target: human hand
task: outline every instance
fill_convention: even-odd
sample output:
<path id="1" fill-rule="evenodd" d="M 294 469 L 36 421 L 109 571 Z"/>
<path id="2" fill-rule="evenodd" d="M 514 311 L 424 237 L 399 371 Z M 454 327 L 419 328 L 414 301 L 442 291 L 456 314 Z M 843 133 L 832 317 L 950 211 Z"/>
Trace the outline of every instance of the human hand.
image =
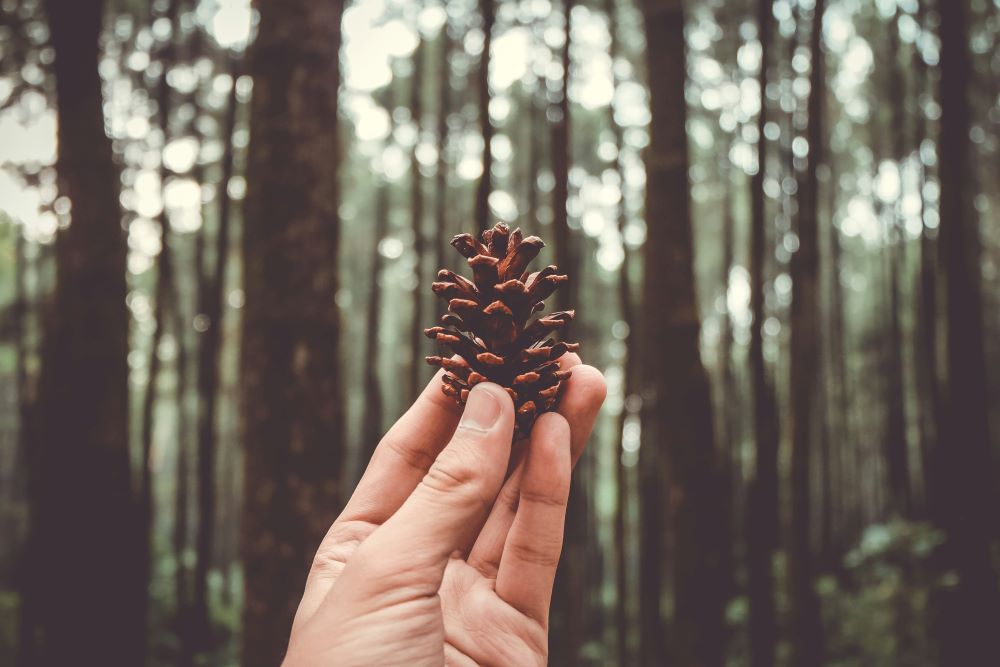
<path id="1" fill-rule="evenodd" d="M 606 393 L 601 372 L 581 364 L 576 354 L 566 354 L 560 363 L 573 371 L 557 412 L 540 416 L 528 441 L 510 445 L 515 421 L 512 401 L 500 387 L 486 383 L 474 387 L 465 411 L 440 392 L 440 373 L 380 442 L 354 494 L 319 546 L 294 622 L 285 667 L 332 665 L 339 667 L 397 665 L 545 665 L 548 651 L 548 607 L 560 552 L 572 467 L 581 454 Z"/>

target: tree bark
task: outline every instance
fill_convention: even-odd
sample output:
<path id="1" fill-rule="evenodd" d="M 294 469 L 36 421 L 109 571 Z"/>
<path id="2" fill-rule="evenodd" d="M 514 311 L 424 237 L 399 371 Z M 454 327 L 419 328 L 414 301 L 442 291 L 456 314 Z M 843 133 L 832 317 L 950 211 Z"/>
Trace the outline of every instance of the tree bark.
<path id="1" fill-rule="evenodd" d="M 969 2 L 961 0 L 940 13 L 941 65 L 940 87 L 941 133 L 938 146 L 940 170 L 940 242 L 945 290 L 947 382 L 943 434 L 936 448 L 934 466 L 939 471 L 941 486 L 932 515 L 947 535 L 941 559 L 944 568 L 957 574 L 958 582 L 953 589 L 939 592 L 935 611 L 941 634 L 940 665 L 997 664 L 1000 660 L 996 629 L 1000 624 L 997 584 L 991 565 L 988 526 L 995 525 L 995 495 L 990 474 L 992 467 L 988 414 L 989 404 L 982 313 L 980 246 L 977 216 L 974 211 L 969 131 L 972 123 L 969 99 L 972 72 L 968 30 Z"/>
<path id="2" fill-rule="evenodd" d="M 450 26 L 447 20 L 440 31 L 440 47 L 438 102 L 437 130 L 438 158 L 435 179 L 435 218 L 437 231 L 435 241 L 435 270 L 447 267 L 449 259 L 447 251 L 449 220 L 447 207 L 448 203 L 448 169 L 447 148 L 449 136 L 448 120 L 452 110 L 451 79 L 451 58 L 453 47 L 453 41 L 449 32 Z"/>
<path id="3" fill-rule="evenodd" d="M 642 421 L 642 445 L 640 451 L 642 514 L 644 612 L 658 619 L 662 562 L 650 562 L 649 555 L 658 556 L 661 530 L 660 517 L 669 517 L 674 543 L 673 661 L 665 660 L 660 646 L 644 651 L 644 664 L 716 667 L 723 664 L 724 647 L 722 545 L 723 516 L 715 457 L 711 402 L 708 381 L 699 353 L 700 324 L 695 289 L 688 173 L 687 113 L 684 95 L 686 72 L 683 4 L 678 0 L 644 0 L 642 6 L 645 22 L 648 72 L 655 73 L 650 79 L 651 137 L 645 156 L 647 176 L 646 212 L 648 229 L 645 248 L 644 303 L 647 316 L 643 330 Z M 662 483 L 664 472 L 670 472 L 667 499 L 650 487 Z M 662 632 L 662 624 L 650 622 L 646 632 Z M 660 643 L 651 636 L 642 641 Z"/>
<path id="4" fill-rule="evenodd" d="M 35 566 L 41 575 L 40 605 L 45 645 L 41 664 L 73 664 L 99 656 L 103 663 L 139 665 L 144 661 L 144 612 L 147 599 L 142 580 L 142 531 L 138 504 L 133 493 L 128 444 L 128 405 L 127 364 L 129 315 L 126 306 L 126 250 L 118 199 L 118 175 L 104 121 L 98 62 L 104 3 L 99 0 L 47 0 L 58 107 L 58 172 L 60 192 L 72 202 L 72 225 L 57 238 L 56 261 L 58 279 L 42 357 L 39 475 L 41 504 L 37 516 L 40 541 Z M 73 551 L 73 567 L 66 567 L 66 549 Z M 94 603 L 100 600 L 101 612 L 95 614 Z"/>
<path id="5" fill-rule="evenodd" d="M 550 638 L 553 665 L 575 665 L 580 661 L 579 653 L 586 636 L 588 568 L 590 561 L 588 547 L 588 511 L 587 494 L 589 490 L 584 463 L 576 468 L 568 506 L 564 550 L 574 557 L 561 560 L 556 579 L 553 607 L 556 611 Z M 579 276 L 573 264 L 567 209 L 569 163 L 569 106 L 568 93 L 570 34 L 570 16 L 574 0 L 564 0 L 563 5 L 565 39 L 560 57 L 563 65 L 563 75 L 558 99 L 551 107 L 556 115 L 551 131 L 553 176 L 555 182 L 552 198 L 555 263 L 570 279 L 555 295 L 557 310 L 568 310 L 574 302 L 574 287 Z"/>
<path id="6" fill-rule="evenodd" d="M 416 139 L 412 147 L 410 172 L 411 184 L 411 223 L 413 235 L 413 249 L 415 258 L 416 288 L 413 298 L 414 309 L 411 317 L 410 336 L 409 344 L 412 356 L 408 378 L 408 402 L 413 402 L 419 394 L 426 376 L 422 351 L 427 350 L 429 342 L 423 334 L 424 323 L 425 279 L 425 235 L 423 227 L 424 213 L 423 180 L 421 176 L 417 150 L 420 144 L 423 113 L 422 95 L 424 64 L 424 41 L 421 37 L 413 56 L 413 73 L 411 78 L 410 105 L 411 116 L 417 130 Z M 368 329 L 371 333 L 378 330 Z"/>
<path id="7" fill-rule="evenodd" d="M 792 501 L 789 552 L 789 596 L 791 607 L 792 666 L 797 667 L 812 667 L 821 663 L 823 654 L 819 601 L 815 590 L 810 538 L 811 508 L 811 451 L 817 424 L 822 420 L 822 406 L 817 405 L 819 358 L 819 315 L 818 188 L 817 169 L 823 158 L 823 88 L 825 84 L 824 52 L 822 46 L 822 28 L 825 0 L 816 0 L 810 39 L 811 65 L 807 136 L 809 147 L 808 161 L 800 189 L 800 205 L 798 223 L 799 248 L 791 259 L 792 293 L 791 316 L 790 402 L 791 442 L 790 468 Z"/>
<path id="8" fill-rule="evenodd" d="M 889 487 L 888 492 L 890 509 L 904 517 L 910 514 L 911 500 L 902 355 L 903 336 L 900 318 L 900 268 L 903 261 L 904 243 L 901 214 L 903 188 L 901 179 L 900 191 L 889 215 L 889 234 L 886 247 L 889 283 L 888 288 L 889 296 L 888 313 L 889 323 L 887 352 L 888 370 L 886 399 L 887 421 L 886 446 L 886 461 Z M 902 116 L 905 102 L 903 84 L 905 77 L 897 63 L 899 48 L 898 14 L 901 10 L 897 10 L 896 18 L 888 29 L 888 57 L 892 59 L 888 74 L 889 104 L 891 111 L 892 158 L 901 170 L 904 157 L 904 125 Z"/>
<path id="9" fill-rule="evenodd" d="M 278 665 L 286 649 L 289 627 L 315 550 L 339 509 L 343 494 L 339 482 L 344 459 L 342 383 L 339 357 L 340 321 L 335 298 L 338 288 L 338 171 L 340 152 L 337 131 L 342 0 L 317 4 L 306 0 L 259 0 L 259 34 L 252 51 L 253 92 L 244 239 L 245 303 L 242 359 L 245 465 L 245 493 L 241 542 L 246 586 L 242 648 L 244 665 Z"/>
<path id="10" fill-rule="evenodd" d="M 207 327 L 200 333 L 197 380 L 199 407 L 197 423 L 197 526 L 195 534 L 195 548 L 196 554 L 193 579 L 192 611 L 193 615 L 192 638 L 196 650 L 203 650 L 212 645 L 212 634 L 208 593 L 208 575 L 213 561 L 217 513 L 216 480 L 218 437 L 216 419 L 219 394 L 220 358 L 223 330 L 225 277 L 229 259 L 232 206 L 228 185 L 234 174 L 234 155 L 233 136 L 239 103 L 236 84 L 240 68 L 235 56 L 231 56 L 230 71 L 233 83 L 229 96 L 223 128 L 226 145 L 222 160 L 222 174 L 218 185 L 219 211 L 211 273 L 199 262 L 201 277 L 199 283 L 198 310 Z"/>
<path id="11" fill-rule="evenodd" d="M 489 113 L 490 94 L 489 73 L 491 56 L 492 34 L 495 22 L 496 0 L 478 0 L 483 23 L 484 42 L 477 75 L 480 129 L 484 144 L 482 158 L 482 174 L 478 185 L 475 209 L 475 220 L 480 231 L 485 231 L 490 226 L 488 197 L 492 189 L 492 169 L 493 157 L 491 144 L 495 129 L 491 121 Z"/>
<path id="12" fill-rule="evenodd" d="M 571 39 L 571 13 L 576 0 L 563 0 L 563 6 L 565 38 L 560 55 L 563 74 L 557 99 L 551 105 L 552 120 L 551 125 L 551 156 L 554 181 L 552 197 L 553 228 L 556 263 L 563 272 L 572 278 L 556 294 L 556 310 L 566 310 L 576 303 L 576 286 L 580 276 L 576 268 L 575 255 L 568 222 L 569 172 L 571 158 L 570 137 L 570 109 L 568 92 L 571 63 L 570 57 Z"/>
<path id="13" fill-rule="evenodd" d="M 384 412 L 382 387 L 379 377 L 380 349 L 378 333 L 380 325 L 382 302 L 382 289 L 379 281 L 383 271 L 383 257 L 379 250 L 380 241 L 385 237 L 388 229 L 390 210 L 390 184 L 381 181 L 377 187 L 374 220 L 375 224 L 371 255 L 371 291 L 366 307 L 366 335 L 363 354 L 364 364 L 364 375 L 363 382 L 365 401 L 361 433 L 362 437 L 361 444 L 364 455 L 361 460 L 359 474 L 363 472 L 382 435 Z"/>
<path id="14" fill-rule="evenodd" d="M 149 587 L 153 568 L 152 555 L 154 516 L 154 497 L 151 455 L 152 455 L 157 385 L 162 367 L 159 351 L 165 329 L 173 307 L 170 302 L 175 293 L 169 222 L 165 206 L 158 217 L 161 236 L 161 249 L 156 261 L 156 277 L 154 303 L 154 328 L 150 342 L 147 386 L 143 398 L 141 420 L 141 463 L 139 497 L 141 519 L 144 533 L 142 561 L 144 586 Z M 171 109 L 170 87 L 167 81 L 167 74 L 174 64 L 176 55 L 175 40 L 177 32 L 180 0 L 171 0 L 163 17 L 170 22 L 171 32 L 167 42 L 160 47 L 159 60 L 163 68 L 156 90 L 158 121 L 165 145 L 170 136 L 169 122 Z M 161 189 L 170 174 L 161 157 L 159 173 Z M 148 619 L 143 619 L 143 627 L 147 626 Z"/>
<path id="15" fill-rule="evenodd" d="M 773 386 L 768 376 L 763 353 L 763 325 L 766 313 L 764 295 L 767 237 L 766 208 L 764 186 L 767 158 L 764 130 L 768 117 L 766 91 L 773 22 L 772 15 L 773 0 L 758 0 L 758 33 L 761 45 L 761 63 L 758 79 L 762 105 L 758 116 L 758 168 L 751 180 L 751 221 L 750 276 L 752 321 L 749 354 L 754 421 L 755 459 L 754 474 L 748 486 L 748 506 L 746 535 L 749 614 L 750 660 L 752 667 L 769 667 L 774 664 L 777 635 L 773 590 L 772 560 L 778 537 L 778 425 L 776 401 Z"/>
<path id="16" fill-rule="evenodd" d="M 616 155 L 610 166 L 619 176 L 622 194 L 616 210 L 617 224 L 623 255 L 617 278 L 617 287 L 621 321 L 625 324 L 627 333 L 623 339 L 622 371 L 624 377 L 622 391 L 623 400 L 616 432 L 618 439 L 615 460 L 616 511 L 614 521 L 615 567 L 616 596 L 614 617 L 618 664 L 624 666 L 632 663 L 632 652 L 629 644 L 631 593 L 628 574 L 629 545 L 631 541 L 627 520 L 629 500 L 634 490 L 629 468 L 622 461 L 625 428 L 630 414 L 629 407 L 630 399 L 635 390 L 636 366 L 632 347 L 636 338 L 636 320 L 634 311 L 631 281 L 631 253 L 625 241 L 625 231 L 627 216 L 624 193 L 624 173 L 622 168 L 621 153 L 625 146 L 623 129 L 614 119 L 614 103 L 608 106 L 608 124 L 614 132 Z M 617 0 L 605 0 L 604 7 L 608 19 L 610 39 L 609 52 L 613 62 L 620 56 Z M 535 191 L 534 174 L 532 170 L 530 188 Z M 618 77 L 613 75 L 613 85 L 617 91 Z M 534 116 L 533 101 L 530 113 Z"/>

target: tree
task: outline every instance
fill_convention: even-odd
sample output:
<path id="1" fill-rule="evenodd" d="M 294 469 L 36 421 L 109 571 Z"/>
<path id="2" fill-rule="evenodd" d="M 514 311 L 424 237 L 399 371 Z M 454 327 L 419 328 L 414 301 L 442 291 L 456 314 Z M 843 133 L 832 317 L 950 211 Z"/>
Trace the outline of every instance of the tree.
<path id="1" fill-rule="evenodd" d="M 886 461 L 889 487 L 888 492 L 891 509 L 904 517 L 910 514 L 911 496 L 909 473 L 902 352 L 903 348 L 900 296 L 900 279 L 901 265 L 905 259 L 901 217 L 903 188 L 901 186 L 889 216 L 886 256 L 889 277 L 888 298 L 887 366 L 886 399 Z M 894 127 L 891 158 L 901 172 L 905 155 L 903 114 L 905 102 L 904 73 L 895 61 L 899 52 L 899 14 L 902 10 L 897 8 L 894 22 L 888 26 L 888 46 L 891 65 L 888 69 L 889 106 L 892 111 L 891 120 Z"/>
<path id="2" fill-rule="evenodd" d="M 380 282 L 383 273 L 384 263 L 379 245 L 388 232 L 391 204 L 391 185 L 387 182 L 381 179 L 376 188 L 374 215 L 374 224 L 370 264 L 371 290 L 366 307 L 366 331 L 373 333 L 366 337 L 363 353 L 364 362 L 363 381 L 365 400 L 361 431 L 362 460 L 359 474 L 363 472 L 383 432 L 383 393 L 378 371 L 380 361 L 379 336 L 382 308 L 382 286 Z M 392 131 L 389 135 L 391 141 Z"/>
<path id="3" fill-rule="evenodd" d="M 799 188 L 800 200 L 797 230 L 800 246 L 791 261 L 792 293 L 791 315 L 790 402 L 791 444 L 790 464 L 791 486 L 791 533 L 789 541 L 789 595 L 791 607 L 792 666 L 810 667 L 821 663 L 823 653 L 819 603 L 813 582 L 814 572 L 810 546 L 811 498 L 810 477 L 812 448 L 816 426 L 822 419 L 822 406 L 818 405 L 819 336 L 819 268 L 818 225 L 819 199 L 818 166 L 823 159 L 822 93 L 824 85 L 824 52 L 822 46 L 822 30 L 825 0 L 816 0 L 810 42 L 811 64 L 807 135 L 809 153 L 803 181 Z"/>
<path id="4" fill-rule="evenodd" d="M 198 314 L 206 325 L 199 338 L 197 383 L 199 406 L 197 421 L 197 527 L 195 533 L 195 561 L 193 577 L 192 620 L 192 639 L 197 650 L 202 650 L 211 645 L 211 629 L 208 594 L 208 575 L 213 560 L 217 509 L 216 495 L 217 411 L 219 397 L 220 355 L 223 328 L 225 279 L 230 251 L 232 200 L 229 194 L 229 184 L 234 175 L 235 158 L 233 140 L 239 104 L 236 86 L 241 67 L 235 56 L 230 56 L 230 74 L 232 82 L 223 123 L 225 147 L 222 159 L 222 171 L 218 188 L 218 224 L 214 247 L 215 252 L 210 272 L 202 263 L 205 240 L 204 229 L 199 240 L 201 250 L 199 254 Z"/>
<path id="5" fill-rule="evenodd" d="M 985 527 L 995 525 L 995 496 L 990 476 L 992 468 L 988 412 L 989 403 L 984 342 L 978 221 L 972 205 L 970 138 L 971 118 L 969 100 L 971 71 L 968 24 L 969 2 L 962 0 L 940 12 L 941 66 L 940 87 L 941 133 L 938 145 L 940 169 L 940 244 L 945 292 L 946 379 L 943 432 L 935 447 L 934 465 L 940 482 L 940 492 L 933 496 L 932 516 L 948 536 L 942 555 L 944 568 L 957 574 L 958 581 L 952 590 L 939 591 L 936 613 L 941 642 L 940 665 L 991 664 L 1000 661 L 996 629 L 1000 624 L 1000 605 L 990 557 L 990 532 Z"/>
<path id="6" fill-rule="evenodd" d="M 447 246 L 448 214 L 447 208 L 448 196 L 448 170 L 447 149 L 449 134 L 448 120 L 452 109 L 451 80 L 451 60 L 453 48 L 453 41 L 449 32 L 450 28 L 449 22 L 446 20 L 441 29 L 439 38 L 440 59 L 438 65 L 440 78 L 438 92 L 437 137 L 438 160 L 435 178 L 435 224 L 437 229 L 435 244 L 435 267 L 439 269 L 444 268 L 448 259 Z"/>
<path id="7" fill-rule="evenodd" d="M 169 303 L 175 294 L 173 260 L 171 250 L 171 235 L 166 206 L 162 208 L 158 219 L 161 237 L 161 248 L 156 260 L 156 280 L 153 312 L 154 328 L 151 338 L 148 361 L 148 379 L 142 405 L 141 422 L 141 449 L 139 499 L 141 519 L 144 532 L 142 557 L 144 586 L 148 588 L 153 567 L 152 554 L 154 515 L 153 499 L 152 454 L 157 387 L 162 367 L 160 349 L 168 318 L 173 311 L 174 304 Z M 158 122 L 165 144 L 170 136 L 171 90 L 167 80 L 168 73 L 173 66 L 176 54 L 175 42 L 181 0 L 171 0 L 163 16 L 171 25 L 170 35 L 160 49 L 159 59 L 162 69 L 156 92 Z M 159 174 L 162 194 L 163 185 L 170 175 L 161 154 Z"/>
<path id="8" fill-rule="evenodd" d="M 778 420 L 774 390 L 768 375 L 763 353 L 763 325 L 765 317 L 766 203 L 764 181 L 767 159 L 765 129 L 768 108 L 766 94 L 772 27 L 772 0 L 758 0 L 758 36 L 761 46 L 761 61 L 758 79 L 761 101 L 758 117 L 757 171 L 751 180 L 751 232 L 750 263 L 751 307 L 752 316 L 749 355 L 755 448 L 754 474 L 749 484 L 746 540 L 749 612 L 750 656 L 752 667 L 767 667 L 773 664 L 776 639 L 775 605 L 773 595 L 772 561 L 778 538 Z"/>
<path id="9" fill-rule="evenodd" d="M 58 169 L 60 191 L 72 203 L 72 224 L 57 238 L 56 261 L 58 279 L 44 341 L 40 393 L 40 450 L 32 482 L 39 485 L 39 504 L 35 517 L 40 537 L 34 563 L 44 643 L 40 664 L 73 664 L 83 656 L 99 656 L 108 664 L 142 664 L 145 632 L 143 624 L 146 593 L 142 580 L 142 531 L 137 501 L 133 494 L 128 444 L 128 388 L 127 384 L 128 314 L 126 307 L 126 251 L 118 199 L 118 175 L 104 121 L 98 61 L 104 3 L 99 0 L 49 0 L 45 3 L 55 56 L 54 70 L 58 117 Z M 73 551 L 73 567 L 66 567 L 67 548 Z M 95 613 L 94 605 L 99 599 L 102 613 Z"/>
<path id="10" fill-rule="evenodd" d="M 490 118 L 489 110 L 490 96 L 489 74 L 492 42 L 492 35 L 496 17 L 495 0 L 479 0 L 480 11 L 482 16 L 484 39 L 477 76 L 480 129 L 483 141 L 482 174 L 478 184 L 475 208 L 475 220 L 480 231 L 485 231 L 489 226 L 489 207 L 488 200 L 492 187 L 492 165 L 493 161 L 492 140 L 495 129 Z"/>
<path id="11" fill-rule="evenodd" d="M 413 235 L 413 246 L 417 284 L 413 300 L 414 308 L 411 316 L 409 345 L 412 357 L 409 367 L 407 396 L 410 402 L 416 399 L 422 388 L 425 365 L 421 351 L 427 349 L 428 342 L 422 331 L 426 324 L 424 314 L 425 286 L 425 233 L 423 227 L 424 213 L 423 180 L 421 176 L 418 150 L 420 146 L 423 115 L 422 93 L 423 83 L 425 41 L 421 35 L 413 55 L 413 72 L 410 83 L 410 111 L 412 120 L 416 127 L 416 136 L 411 150 L 410 159 L 411 198 L 410 203 L 411 224 Z"/>
<path id="12" fill-rule="evenodd" d="M 338 352 L 340 325 L 336 303 L 339 230 L 337 178 L 340 152 L 337 130 L 342 1 L 317 3 L 306 0 L 260 0 L 259 31 L 249 66 L 254 82 L 247 173 L 248 188 L 243 245 L 246 295 L 241 363 L 246 490 L 241 541 L 246 585 L 242 652 L 245 665 L 275 665 L 282 660 L 292 619 L 312 556 L 338 510 L 342 495 L 339 482 L 344 458 L 342 390 Z"/>
<path id="13" fill-rule="evenodd" d="M 649 615 L 643 638 L 643 665 L 667 664 L 717 666 L 723 663 L 723 554 L 721 535 L 724 512 L 719 495 L 713 432 L 713 421 L 708 381 L 699 353 L 700 324 L 694 283 L 686 124 L 684 15 L 682 4 L 674 0 L 644 0 L 642 8 L 645 21 L 647 66 L 650 73 L 650 142 L 645 155 L 647 178 L 646 210 L 647 230 L 643 291 L 645 320 L 642 343 L 642 445 L 640 449 L 640 484 L 642 488 L 641 570 L 644 613 Z M 674 570 L 674 660 L 667 661 L 657 639 L 648 633 L 661 633 L 659 602 L 662 564 L 662 517 L 671 517 Z M 669 491 L 665 499 L 656 487 L 668 478 Z"/>

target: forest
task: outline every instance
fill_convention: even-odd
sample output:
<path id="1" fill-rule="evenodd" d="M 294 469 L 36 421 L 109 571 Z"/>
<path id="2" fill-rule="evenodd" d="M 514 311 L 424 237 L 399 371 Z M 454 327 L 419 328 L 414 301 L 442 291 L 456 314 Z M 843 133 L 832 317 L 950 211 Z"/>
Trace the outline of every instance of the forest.
<path id="1" fill-rule="evenodd" d="M 379 439 L 434 375 L 422 357 L 442 353 L 423 333 L 445 309 L 430 289 L 439 268 L 470 273 L 450 239 L 504 222 L 546 240 L 540 259 L 571 277 L 551 301 L 577 312 L 570 331 L 584 361 L 604 372 L 609 393 L 573 482 L 548 631 L 551 666 L 946 667 L 1000 664 L 1000 0 L 0 0 L 0 664 L 27 667 L 72 664 L 175 666 L 279 665 L 315 549 L 358 481 Z"/>

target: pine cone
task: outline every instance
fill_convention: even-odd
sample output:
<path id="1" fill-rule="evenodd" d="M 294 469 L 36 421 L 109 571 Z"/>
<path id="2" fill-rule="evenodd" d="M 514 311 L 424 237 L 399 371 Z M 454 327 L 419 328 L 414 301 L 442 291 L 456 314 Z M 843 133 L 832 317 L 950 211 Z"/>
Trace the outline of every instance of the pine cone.
<path id="1" fill-rule="evenodd" d="M 510 230 L 506 224 L 499 223 L 481 234 L 481 241 L 469 234 L 457 235 L 450 243 L 467 259 L 473 273 L 472 281 L 449 270 L 441 270 L 432 288 L 435 293 L 448 301 L 448 313 L 441 318 L 442 325 L 426 329 L 425 334 L 452 351 L 456 357 L 429 356 L 427 362 L 445 369 L 441 391 L 464 406 L 471 387 L 480 382 L 489 381 L 504 387 L 513 400 L 516 411 L 515 439 L 527 436 L 537 416 L 555 408 L 571 372 L 559 370 L 558 357 L 580 348 L 578 343 L 555 342 L 548 335 L 568 325 L 574 315 L 574 310 L 556 312 L 531 320 L 532 315 L 543 309 L 543 303 L 568 277 L 557 273 L 557 267 L 551 266 L 530 274 L 525 269 L 545 245 L 539 237 L 522 238 L 520 229 Z"/>

